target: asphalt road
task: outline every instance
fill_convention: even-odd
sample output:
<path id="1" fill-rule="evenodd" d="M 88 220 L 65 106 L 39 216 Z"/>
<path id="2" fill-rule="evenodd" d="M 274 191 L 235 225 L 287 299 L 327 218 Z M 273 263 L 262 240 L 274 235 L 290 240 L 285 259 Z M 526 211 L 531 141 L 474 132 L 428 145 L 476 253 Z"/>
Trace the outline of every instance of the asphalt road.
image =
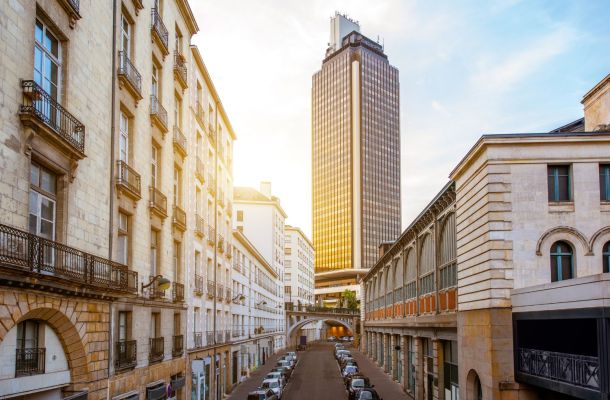
<path id="1" fill-rule="evenodd" d="M 338 365 L 333 356 L 333 345 L 329 343 L 313 343 L 308 345 L 307 351 L 298 353 L 299 358 L 298 363 L 282 396 L 282 400 L 346 400 L 347 396 L 340 373 Z"/>

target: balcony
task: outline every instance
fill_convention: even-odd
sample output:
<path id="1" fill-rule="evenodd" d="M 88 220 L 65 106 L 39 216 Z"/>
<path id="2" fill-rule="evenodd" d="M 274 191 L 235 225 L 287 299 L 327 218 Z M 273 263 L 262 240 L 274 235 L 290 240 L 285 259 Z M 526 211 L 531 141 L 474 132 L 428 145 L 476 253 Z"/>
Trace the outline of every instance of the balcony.
<path id="1" fill-rule="evenodd" d="M 216 232 L 214 228 L 212 226 L 208 226 L 208 244 L 212 246 L 215 244 Z"/>
<path id="2" fill-rule="evenodd" d="M 203 238 L 205 234 L 205 222 L 204 218 L 197 214 L 195 216 L 195 223 L 196 221 L 195 228 L 195 234 Z"/>
<path id="3" fill-rule="evenodd" d="M 137 364 L 137 340 L 123 340 L 115 342 L 115 370 L 124 370 L 134 368 Z"/>
<path id="4" fill-rule="evenodd" d="M 20 377 L 41 374 L 45 374 L 45 360 L 46 348 L 16 348 L 15 373 L 15 378 Z"/>
<path id="5" fill-rule="evenodd" d="M 150 97 L 150 114 L 152 121 L 161 131 L 164 134 L 168 132 L 168 121 L 167 112 L 160 102 L 156 95 L 152 94 Z"/>
<path id="6" fill-rule="evenodd" d="M 195 115 L 198 122 L 202 128 L 202 129 L 207 130 L 207 128 L 205 124 L 205 114 L 204 109 L 200 101 L 198 99 L 195 104 Z"/>
<path id="7" fill-rule="evenodd" d="M 74 28 L 77 20 L 81 19 L 80 10 L 80 0 L 58 0 L 59 4 L 64 8 L 69 17 L 69 24 L 71 28 Z"/>
<path id="8" fill-rule="evenodd" d="M 226 252 L 225 254 L 228 259 L 230 259 L 232 258 L 232 254 L 233 246 L 229 243 L 227 243 L 226 246 Z"/>
<path id="9" fill-rule="evenodd" d="M 180 283 L 176 282 L 171 283 L 173 287 L 172 294 L 172 301 L 176 303 L 183 302 L 184 300 L 184 285 Z"/>
<path id="10" fill-rule="evenodd" d="M 203 341 L 202 332 L 195 332 L 193 333 L 194 343 L 193 348 L 199 348 L 203 347 Z"/>
<path id="11" fill-rule="evenodd" d="M 238 271 L 236 272 L 241 272 L 241 264 L 238 259 L 234 259 L 232 265 L 234 270 Z"/>
<path id="12" fill-rule="evenodd" d="M 164 24 L 156 8 L 152 8 L 151 13 L 151 29 L 153 37 L 153 40 L 155 40 L 159 46 L 164 56 L 169 55 L 168 39 L 169 37 L 167 29 Z"/>
<path id="13" fill-rule="evenodd" d="M 216 182 L 212 173 L 208 173 L 208 192 L 214 196 L 216 195 Z"/>
<path id="14" fill-rule="evenodd" d="M 203 184 L 205 181 L 205 170 L 203 161 L 198 157 L 196 158 L 195 173 L 195 174 L 197 178 Z"/>
<path id="15" fill-rule="evenodd" d="M 218 250 L 221 254 L 224 253 L 225 250 L 224 245 L 224 237 L 220 234 L 219 233 L 217 240 L 217 244 Z"/>
<path id="16" fill-rule="evenodd" d="M 173 141 L 174 149 L 180 154 L 184 157 L 187 155 L 187 142 L 186 138 L 179 127 L 178 126 L 174 126 L 173 137 Z"/>
<path id="17" fill-rule="evenodd" d="M 184 210 L 180 207 L 178 206 L 174 206 L 173 208 L 172 221 L 173 226 L 175 227 L 179 230 L 183 232 L 186 230 L 186 214 Z"/>
<path id="18" fill-rule="evenodd" d="M 117 160 L 117 173 L 116 184 L 119 190 L 127 195 L 133 199 L 137 201 L 141 198 L 141 179 L 139 174 L 125 162 L 121 160 Z"/>
<path id="19" fill-rule="evenodd" d="M 186 89 L 188 84 L 187 77 L 187 70 L 185 57 L 178 51 L 174 51 L 174 75 L 176 79 L 182 87 L 184 89 Z"/>
<path id="20" fill-rule="evenodd" d="M 163 360 L 164 356 L 164 337 L 157 337 L 155 338 L 150 338 L 149 362 L 152 363 L 158 362 Z"/>
<path id="21" fill-rule="evenodd" d="M 58 281 L 64 283 L 76 291 L 80 291 L 84 285 L 104 292 L 113 291 L 124 293 L 135 293 L 137 289 L 137 272 L 128 270 L 127 266 L 79 250 L 29 233 L 0 223 L 0 265 L 5 269 L 30 275 L 35 279 L 33 284 L 42 286 L 46 282 Z"/>
<path id="22" fill-rule="evenodd" d="M 232 289 L 227 287 L 226 289 L 225 296 L 225 300 L 228 304 L 229 303 L 232 301 Z"/>
<path id="23" fill-rule="evenodd" d="M 223 331 L 221 330 L 216 332 L 216 344 L 220 344 L 225 343 L 225 336 Z"/>
<path id="24" fill-rule="evenodd" d="M 224 297 L 224 287 L 222 284 L 216 283 L 216 298 L 220 301 L 222 301 Z"/>
<path id="25" fill-rule="evenodd" d="M 213 344 L 214 340 L 214 332 L 212 331 L 206 331 L 206 346 L 209 346 Z"/>
<path id="26" fill-rule="evenodd" d="M 216 290 L 215 286 L 215 282 L 212 280 L 208 279 L 207 284 L 207 293 L 209 298 L 212 299 L 214 298 Z"/>
<path id="27" fill-rule="evenodd" d="M 165 298 L 165 290 L 160 289 L 158 279 L 157 281 L 152 281 L 154 280 L 154 276 L 150 276 L 149 278 L 149 282 L 150 282 L 154 282 L 152 284 L 152 285 L 148 287 L 148 297 L 153 300 L 158 299 L 156 300 L 161 300 Z"/>
<path id="28" fill-rule="evenodd" d="M 173 336 L 172 345 L 173 343 L 172 350 L 172 356 L 175 357 L 181 357 L 184 351 L 183 335 L 175 335 Z"/>
<path id="29" fill-rule="evenodd" d="M 129 58 L 125 51 L 119 51 L 119 66 L 117 75 L 118 77 L 120 88 L 126 88 L 134 98 L 136 102 L 142 99 L 142 79 L 140 74 Z"/>
<path id="30" fill-rule="evenodd" d="M 202 276 L 195 274 L 194 281 L 194 293 L 199 296 L 202 296 L 203 294 L 203 284 L 204 280 L 203 276 Z"/>
<path id="31" fill-rule="evenodd" d="M 149 188 L 150 194 L 150 208 L 152 212 L 156 214 L 163 219 L 167 217 L 167 199 L 165 195 L 158 189 L 152 186 Z"/>
<path id="32" fill-rule="evenodd" d="M 72 157 L 77 160 L 85 158 L 85 126 L 71 114 L 55 99 L 40 86 L 32 80 L 25 80 L 21 82 L 23 93 L 22 104 L 20 107 L 20 118 L 25 127 L 29 127 L 46 140 L 63 150 Z"/>

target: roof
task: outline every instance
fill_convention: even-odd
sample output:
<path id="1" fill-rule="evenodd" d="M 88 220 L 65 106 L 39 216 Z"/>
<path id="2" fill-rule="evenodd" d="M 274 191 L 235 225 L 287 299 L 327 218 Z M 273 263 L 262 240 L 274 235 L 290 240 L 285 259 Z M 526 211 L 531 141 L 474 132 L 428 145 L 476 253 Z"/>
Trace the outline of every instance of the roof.
<path id="1" fill-rule="evenodd" d="M 284 218 L 288 218 L 286 213 L 281 206 L 279 201 L 277 197 L 273 196 L 270 198 L 266 196 L 262 193 L 255 189 L 250 187 L 242 187 L 236 186 L 233 190 L 233 198 L 234 202 L 241 203 L 257 204 L 274 205 L 283 216 Z"/>
<path id="2" fill-rule="evenodd" d="M 583 117 L 550 131 L 549 133 L 554 133 L 575 132 L 579 132 L 584 130 L 585 126 L 584 117 Z"/>
<path id="3" fill-rule="evenodd" d="M 599 82 L 583 96 L 583 98 L 581 102 L 581 104 L 583 104 L 598 92 L 610 82 L 610 74 L 608 74 Z"/>

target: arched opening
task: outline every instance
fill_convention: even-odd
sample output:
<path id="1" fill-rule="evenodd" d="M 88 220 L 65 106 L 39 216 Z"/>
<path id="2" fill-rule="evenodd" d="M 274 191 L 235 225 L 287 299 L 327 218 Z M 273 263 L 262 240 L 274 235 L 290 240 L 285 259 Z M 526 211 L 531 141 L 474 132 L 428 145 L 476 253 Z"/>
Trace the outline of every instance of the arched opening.
<path id="1" fill-rule="evenodd" d="M 483 390 L 481 382 L 479 377 L 475 370 L 470 370 L 467 377 L 467 400 L 483 400 Z"/>
<path id="2" fill-rule="evenodd" d="M 603 272 L 606 273 L 610 272 L 610 242 L 607 242 L 603 247 Z"/>
<path id="3" fill-rule="evenodd" d="M 296 322 L 295 324 L 288 328 L 287 335 L 290 345 L 295 345 L 299 343 L 299 338 L 303 332 L 303 329 L 313 328 L 318 330 L 317 335 L 313 340 L 326 340 L 328 332 L 335 333 L 333 336 L 344 334 L 344 336 L 353 336 L 354 330 L 351 324 L 342 320 L 333 318 L 313 317 L 314 318 L 309 318 Z M 307 341 L 311 342 L 310 335 L 308 335 Z M 337 332 L 331 332 L 333 327 L 338 327 L 334 329 Z"/>
<path id="4" fill-rule="evenodd" d="M 552 282 L 574 278 L 573 249 L 566 241 L 556 241 L 551 247 L 550 255 L 551 277 Z"/>

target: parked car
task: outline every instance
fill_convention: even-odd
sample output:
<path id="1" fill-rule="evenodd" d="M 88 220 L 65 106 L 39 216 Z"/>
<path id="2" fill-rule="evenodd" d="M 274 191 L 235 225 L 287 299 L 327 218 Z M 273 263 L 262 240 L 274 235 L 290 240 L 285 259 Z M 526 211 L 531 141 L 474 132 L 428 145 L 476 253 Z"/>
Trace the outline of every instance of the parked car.
<path id="1" fill-rule="evenodd" d="M 339 364 L 341 369 L 345 368 L 346 365 L 356 365 L 357 367 L 357 363 L 353 357 L 349 356 L 342 358 L 340 363 Z"/>
<path id="2" fill-rule="evenodd" d="M 380 398 L 375 389 L 371 388 L 362 388 L 356 395 L 355 400 L 382 400 L 384 399 Z"/>
<path id="3" fill-rule="evenodd" d="M 371 387 L 369 379 L 360 374 L 356 374 L 351 376 L 347 382 L 348 400 L 355 400 L 355 396 L 361 390 L 365 388 Z"/>
<path id="4" fill-rule="evenodd" d="M 291 364 L 293 368 L 296 364 L 296 358 L 288 354 L 287 354 L 283 356 L 277 361 L 287 361 L 291 363 Z"/>
<path id="5" fill-rule="evenodd" d="M 358 367 L 353 365 L 347 365 L 342 371 L 342 376 L 345 377 L 348 375 L 357 373 L 358 371 Z"/>
<path id="6" fill-rule="evenodd" d="M 338 339 L 334 336 L 330 336 L 329 338 L 328 336 L 328 341 L 335 341 Z"/>
<path id="7" fill-rule="evenodd" d="M 350 341 L 350 337 L 348 336 L 343 336 L 342 338 L 341 336 L 341 341 L 346 342 Z"/>
<path id="8" fill-rule="evenodd" d="M 279 380 L 282 387 L 282 388 L 286 385 L 287 381 L 287 380 L 285 376 L 282 372 L 276 371 L 272 371 L 267 374 L 264 378 L 265 380 L 268 379 L 277 379 Z"/>
<path id="9" fill-rule="evenodd" d="M 288 368 L 292 371 L 294 366 L 293 362 L 288 360 L 284 360 L 280 359 L 281 360 L 278 360 L 276 365 L 279 366 L 283 366 Z"/>
<path id="10" fill-rule="evenodd" d="M 287 353 L 289 355 L 293 357 L 295 361 L 298 361 L 297 353 L 295 351 L 291 351 Z"/>
<path id="11" fill-rule="evenodd" d="M 261 388 L 264 389 L 271 389 L 277 397 L 279 399 L 281 399 L 282 391 L 282 387 L 281 383 L 279 379 L 264 379 Z"/>
<path id="12" fill-rule="evenodd" d="M 274 368 L 269 372 L 278 372 L 282 373 L 285 378 L 286 383 L 290 378 L 292 371 L 288 368 L 280 366 L 278 366 Z"/>
<path id="13" fill-rule="evenodd" d="M 276 394 L 270 389 L 260 389 L 250 392 L 248 395 L 247 400 L 278 400 L 278 398 Z"/>
<path id="14" fill-rule="evenodd" d="M 342 349 L 336 351 L 335 354 L 336 359 L 339 360 L 343 355 L 346 356 L 351 356 L 351 355 L 350 351 Z"/>

